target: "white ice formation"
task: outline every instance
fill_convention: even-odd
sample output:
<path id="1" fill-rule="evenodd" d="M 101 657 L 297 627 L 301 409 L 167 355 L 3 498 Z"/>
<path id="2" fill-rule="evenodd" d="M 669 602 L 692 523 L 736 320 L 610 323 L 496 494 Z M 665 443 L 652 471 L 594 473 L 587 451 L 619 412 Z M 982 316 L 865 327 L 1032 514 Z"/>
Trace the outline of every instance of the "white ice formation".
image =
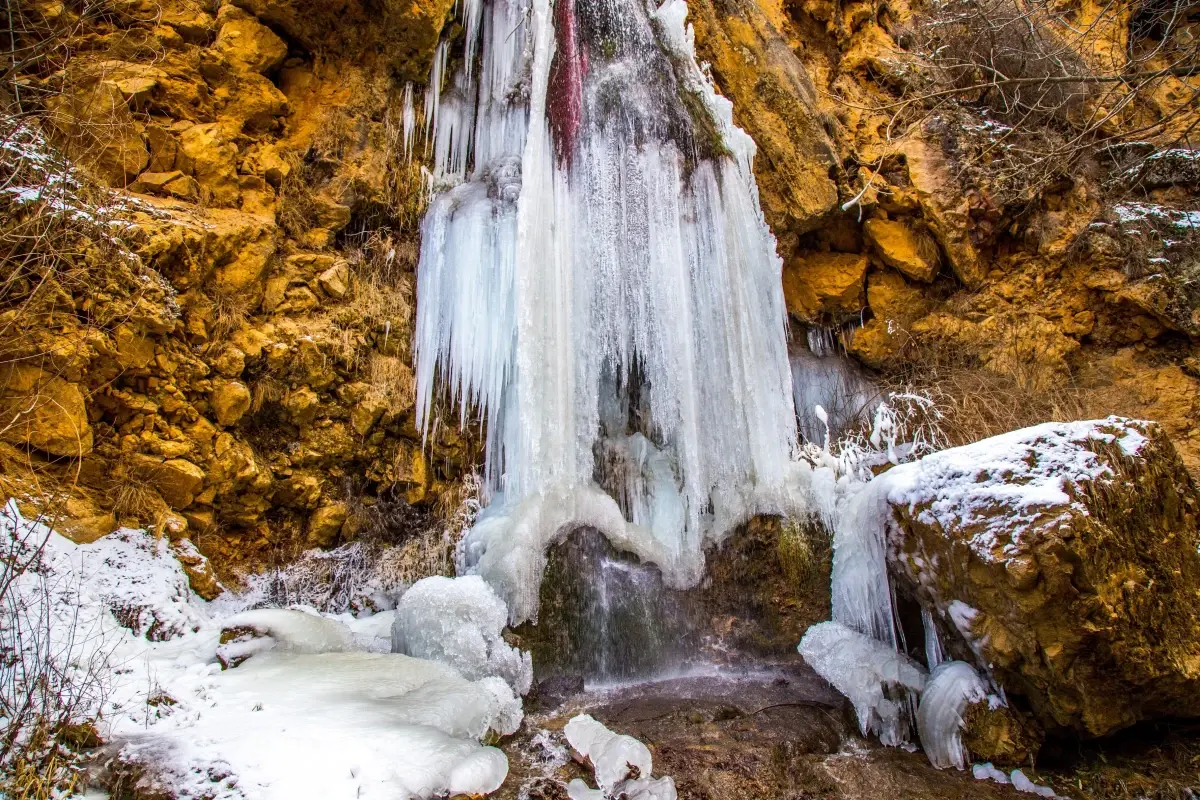
<path id="1" fill-rule="evenodd" d="M 963 661 L 947 661 L 934 668 L 921 696 L 917 714 L 917 726 L 922 746 L 931 763 L 938 768 L 954 767 L 960 770 L 967 768 L 968 755 L 962 740 L 963 713 L 969 704 L 987 700 L 988 689 L 974 668 Z"/>
<path id="2" fill-rule="evenodd" d="M 494 676 L 502 679 L 518 694 L 525 695 L 532 685 L 532 664 L 530 655 L 508 644 L 500 637 L 508 618 L 507 608 L 491 588 L 478 575 L 453 578 L 434 576 L 417 581 L 402 597 L 398 603 L 392 628 L 392 648 L 394 652 L 448 664 L 470 681 Z"/>
<path id="3" fill-rule="evenodd" d="M 913 713 L 913 696 L 925 687 L 927 674 L 921 666 L 897 651 L 894 646 L 858 632 L 833 620 L 809 627 L 799 646 L 799 651 L 813 668 L 851 701 L 855 709 L 862 732 L 876 734 L 884 745 L 897 745 L 906 742 Z"/>
<path id="4" fill-rule="evenodd" d="M 615 733 L 589 715 L 584 714 L 572 718 L 564 728 L 563 732 L 569 744 L 578 755 L 591 764 L 599 789 L 590 789 L 582 780 L 574 779 L 568 787 L 569 796 L 574 800 L 603 800 L 607 798 L 625 797 L 629 800 L 676 800 L 676 791 L 673 780 L 669 777 L 652 778 L 652 757 L 648 748 L 641 742 L 631 736 Z"/>
<path id="5" fill-rule="evenodd" d="M 703 575 L 702 548 L 753 513 L 793 511 L 801 507 L 792 457 L 797 438 L 786 343 L 780 260 L 760 209 L 751 168 L 755 144 L 732 123 L 732 109 L 697 65 L 684 1 L 668 0 L 657 8 L 632 0 L 591 1 L 464 0 L 464 66 L 449 80 L 440 50 L 426 104 L 435 195 L 425 219 L 418 283 L 417 357 L 418 417 L 426 431 L 435 424 L 435 383 L 461 408 L 459 421 L 486 420 L 489 506 L 465 541 L 461 567 L 486 579 L 507 603 L 511 622 L 534 618 L 546 546 L 580 526 L 596 527 L 618 546 L 660 566 L 670 586 L 691 586 Z"/>
<path id="6" fill-rule="evenodd" d="M 480 744 L 481 737 L 515 732 L 522 720 L 521 702 L 502 678 L 467 679 L 449 664 L 357 649 L 357 634 L 373 633 L 373 620 L 354 620 L 351 625 L 303 610 L 261 609 L 213 619 L 221 604 L 205 603 L 188 591 L 187 578 L 167 543 L 135 530 L 77 546 L 37 522 L 25 520 L 12 501 L 0 510 L 0 548 L 16 560 L 0 560 L 0 581 L 10 586 L 0 605 L 0 647 L 13 658 L 0 660 L 0 700 L 15 708 L 19 700 L 68 705 L 83 719 L 96 719 L 103 739 L 120 751 L 120 760 L 142 765 L 142 779 L 177 797 L 209 797 L 215 800 L 325 800 L 332 797 L 389 800 L 487 794 L 500 786 L 508 772 L 507 758 L 500 750 Z M 250 631 L 250 640 L 267 645 L 234 668 L 223 670 L 216 655 L 222 631 Z M 37 658 L 50 670 L 28 671 Z M 31 565 L 14 575 L 12 565 Z"/>

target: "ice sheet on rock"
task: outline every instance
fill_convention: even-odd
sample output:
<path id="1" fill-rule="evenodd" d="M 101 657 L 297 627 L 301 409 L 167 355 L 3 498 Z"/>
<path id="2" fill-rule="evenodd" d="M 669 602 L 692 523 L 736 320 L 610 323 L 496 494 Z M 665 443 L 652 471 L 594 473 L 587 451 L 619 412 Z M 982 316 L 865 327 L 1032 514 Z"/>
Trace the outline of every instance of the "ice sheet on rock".
<path id="1" fill-rule="evenodd" d="M 908 741 L 911 724 L 913 696 L 925 687 L 927 674 L 920 665 L 896 651 L 892 645 L 879 641 L 831 620 L 809 627 L 797 649 L 812 668 L 850 700 L 854 707 L 862 732 L 876 734 L 884 745 L 897 745 Z"/>
<path id="2" fill-rule="evenodd" d="M 917 726 L 922 746 L 931 763 L 939 769 L 950 767 L 965 769 L 968 762 L 968 755 L 962 740 L 963 713 L 968 705 L 985 700 L 988 693 L 985 684 L 973 667 L 961 661 L 947 661 L 935 667 L 930 675 L 920 699 L 917 714 Z"/>
<path id="3" fill-rule="evenodd" d="M 520 695 L 528 692 L 532 683 L 532 664 L 530 655 L 506 643 L 501 634 L 509 618 L 505 604 L 482 578 L 475 576 L 452 578 L 433 576 L 418 581 L 401 598 L 396 609 L 392 632 L 392 651 L 451 665 L 470 681 L 494 675 L 502 679 Z"/>
<path id="4" fill-rule="evenodd" d="M 572 718 L 564 728 L 564 735 L 573 749 L 592 764 L 597 784 L 607 794 L 612 795 L 616 786 L 630 777 L 631 767 L 636 768 L 638 776 L 649 777 L 652 773 L 652 757 L 648 748 L 641 742 L 630 736 L 613 732 L 589 715 L 584 714 Z"/>
<path id="5" fill-rule="evenodd" d="M 355 648 L 355 639 L 349 628 L 339 621 L 323 616 L 312 610 L 288 609 L 259 609 L 238 613 L 221 621 L 223 643 L 217 648 L 217 658 L 225 665 L 235 664 L 254 655 L 272 650 L 283 652 L 311 654 L 315 653 L 342 652 Z"/>

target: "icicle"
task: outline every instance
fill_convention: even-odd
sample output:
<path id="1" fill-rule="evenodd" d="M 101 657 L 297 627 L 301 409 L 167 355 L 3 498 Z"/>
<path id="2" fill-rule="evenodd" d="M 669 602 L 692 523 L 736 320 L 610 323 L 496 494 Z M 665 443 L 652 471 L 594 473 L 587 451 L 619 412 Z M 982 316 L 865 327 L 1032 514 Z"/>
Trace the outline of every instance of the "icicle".
<path id="1" fill-rule="evenodd" d="M 922 618 L 925 641 L 925 651 L 928 669 L 932 670 L 941 664 L 945 659 L 935 621 L 931 612 L 927 608 L 922 607 Z"/>
<path id="2" fill-rule="evenodd" d="M 428 85 L 426 89 L 424 103 L 426 151 L 428 153 L 437 134 L 442 91 L 443 87 L 449 52 L 449 42 L 443 41 L 438 44 L 435 52 Z"/>
<path id="3" fill-rule="evenodd" d="M 402 110 L 402 125 L 405 159 L 411 161 L 415 131 L 415 118 L 413 88 L 412 82 L 407 82 L 404 88 Z"/>
<path id="4" fill-rule="evenodd" d="M 834 622 L 823 622 L 808 628 L 797 650 L 813 668 L 851 701 L 855 709 L 862 734 L 876 734 L 884 745 L 898 745 L 907 742 L 911 720 L 911 696 L 926 687 L 926 674 L 920 666 L 884 643 Z"/>

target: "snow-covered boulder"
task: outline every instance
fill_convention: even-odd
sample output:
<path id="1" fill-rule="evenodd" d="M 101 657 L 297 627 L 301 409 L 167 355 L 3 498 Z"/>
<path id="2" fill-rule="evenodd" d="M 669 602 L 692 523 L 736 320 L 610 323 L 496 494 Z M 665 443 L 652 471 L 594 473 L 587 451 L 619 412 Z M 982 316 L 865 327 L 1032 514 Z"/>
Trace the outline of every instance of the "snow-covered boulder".
<path id="1" fill-rule="evenodd" d="M 885 533 L 891 577 L 900 595 L 914 596 L 932 613 L 943 643 L 953 656 L 989 670 L 1011 698 L 1021 697 L 1046 728 L 1068 728 L 1086 736 L 1101 736 L 1144 719 L 1162 716 L 1200 716 L 1200 494 L 1163 430 L 1154 423 L 1111 417 L 1105 420 L 1040 425 L 938 453 L 889 470 L 870 485 Z"/>

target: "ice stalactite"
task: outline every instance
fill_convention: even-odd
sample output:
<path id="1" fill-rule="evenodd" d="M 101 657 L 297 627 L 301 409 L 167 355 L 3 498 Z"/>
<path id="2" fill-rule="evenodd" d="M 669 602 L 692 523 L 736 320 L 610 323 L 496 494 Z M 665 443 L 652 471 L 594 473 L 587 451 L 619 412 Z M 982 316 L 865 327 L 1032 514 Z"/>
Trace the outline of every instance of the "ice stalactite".
<path id="1" fill-rule="evenodd" d="M 406 159 L 411 159 L 416 128 L 416 120 L 414 106 L 413 83 L 408 81 L 405 86 L 402 101 L 402 114 L 401 118 L 404 154 Z"/>
<path id="2" fill-rule="evenodd" d="M 435 197 L 424 223 L 418 291 L 417 356 L 418 418 L 427 431 L 433 420 L 435 382 L 460 406 L 460 420 L 486 419 L 489 506 L 465 540 L 461 567 L 481 575 L 507 600 L 512 622 L 535 618 L 545 547 L 577 527 L 596 527 L 617 547 L 659 565 L 670 586 L 692 586 L 703 574 L 702 548 L 752 514 L 801 510 L 805 468 L 792 461 L 797 440 L 778 255 L 761 213 L 751 168 L 755 145 L 732 121 L 732 108 L 697 67 L 685 3 L 669 0 L 657 9 L 629 0 L 549 4 L 548 0 L 478 0 L 468 7 L 464 65 L 445 94 L 435 94 L 447 57 L 439 49 L 425 115 L 433 144 Z"/>
<path id="3" fill-rule="evenodd" d="M 935 767 L 965 769 L 968 763 L 968 754 L 962 740 L 963 714 L 969 704 L 986 700 L 988 693 L 987 688 L 973 667 L 961 661 L 948 661 L 934 668 L 922 695 L 917 717 L 918 729 L 923 747 L 930 761 Z"/>

